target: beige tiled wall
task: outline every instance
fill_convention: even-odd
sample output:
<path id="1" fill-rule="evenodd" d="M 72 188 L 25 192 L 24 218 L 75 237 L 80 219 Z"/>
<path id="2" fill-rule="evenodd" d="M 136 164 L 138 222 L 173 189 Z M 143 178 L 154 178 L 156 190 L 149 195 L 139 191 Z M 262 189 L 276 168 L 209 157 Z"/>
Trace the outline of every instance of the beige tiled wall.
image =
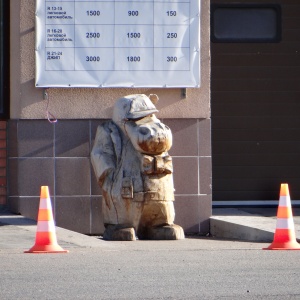
<path id="1" fill-rule="evenodd" d="M 12 211 L 34 219 L 37 218 L 40 189 L 40 185 L 49 185 L 56 225 L 86 234 L 101 234 L 104 228 L 102 223 L 101 208 L 101 191 L 97 184 L 90 162 L 90 153 L 97 126 L 105 120 L 60 120 L 55 125 L 43 120 L 10 120 L 9 125 L 9 175 L 9 205 Z M 211 214 L 211 167 L 210 134 L 210 119 L 165 119 L 161 120 L 170 127 L 173 133 L 173 146 L 169 153 L 173 156 L 174 168 L 175 200 L 176 217 L 175 222 L 183 227 L 186 233 L 205 234 L 209 232 L 209 218 Z"/>

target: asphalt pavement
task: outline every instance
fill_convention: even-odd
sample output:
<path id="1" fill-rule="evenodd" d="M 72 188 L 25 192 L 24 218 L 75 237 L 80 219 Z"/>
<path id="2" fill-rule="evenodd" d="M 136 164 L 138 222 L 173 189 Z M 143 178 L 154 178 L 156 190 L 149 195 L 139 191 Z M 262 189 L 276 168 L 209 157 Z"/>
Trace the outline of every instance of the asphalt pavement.
<path id="1" fill-rule="evenodd" d="M 0 264 L 1 268 L 0 299 L 148 299 L 296 299 L 300 299 L 300 251 L 276 251 L 262 250 L 270 242 L 245 241 L 211 237 L 190 237 L 177 241 L 151 241 L 113 242 L 105 241 L 98 237 L 87 236 L 61 228 L 56 227 L 58 244 L 70 253 L 44 254 L 28 254 L 23 252 L 34 246 L 36 231 L 36 222 L 21 216 L 3 212 L 0 216 Z"/>

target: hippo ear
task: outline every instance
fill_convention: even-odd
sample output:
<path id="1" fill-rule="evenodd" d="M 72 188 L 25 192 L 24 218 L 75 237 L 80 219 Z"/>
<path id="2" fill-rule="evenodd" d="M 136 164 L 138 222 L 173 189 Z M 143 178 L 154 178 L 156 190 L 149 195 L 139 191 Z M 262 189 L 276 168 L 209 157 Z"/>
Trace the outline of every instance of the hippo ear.
<path id="1" fill-rule="evenodd" d="M 151 94 L 148 96 L 151 101 L 155 106 L 159 100 L 159 97 L 155 94 Z"/>

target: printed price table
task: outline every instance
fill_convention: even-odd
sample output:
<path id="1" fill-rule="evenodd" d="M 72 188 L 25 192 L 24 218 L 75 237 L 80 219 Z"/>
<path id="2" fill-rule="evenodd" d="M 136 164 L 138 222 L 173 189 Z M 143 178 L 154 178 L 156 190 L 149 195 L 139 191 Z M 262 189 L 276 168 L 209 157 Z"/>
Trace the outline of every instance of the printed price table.
<path id="1" fill-rule="evenodd" d="M 85 1 L 75 0 L 48 1 L 37 0 L 36 22 L 37 26 L 36 35 L 36 87 L 62 86 L 103 87 L 196 87 L 200 85 L 200 2 L 196 0 L 136 0 L 132 1 L 118 0 Z"/>

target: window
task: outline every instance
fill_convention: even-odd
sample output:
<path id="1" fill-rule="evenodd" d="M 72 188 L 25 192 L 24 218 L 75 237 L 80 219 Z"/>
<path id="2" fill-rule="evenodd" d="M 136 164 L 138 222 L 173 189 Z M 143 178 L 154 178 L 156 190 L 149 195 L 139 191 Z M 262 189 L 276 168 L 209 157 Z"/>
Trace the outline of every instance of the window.
<path id="1" fill-rule="evenodd" d="M 213 4 L 211 8 L 211 38 L 212 42 L 234 42 L 238 43 L 245 42 L 261 42 L 265 43 L 278 42 L 281 40 L 281 10 L 279 5 L 231 4 Z"/>
<path id="2" fill-rule="evenodd" d="M 4 119 L 8 118 L 9 102 L 9 87 L 10 83 L 9 66 L 10 59 L 9 58 L 9 45 L 10 41 L 9 36 L 9 9 L 10 1 L 4 0 L 0 0 L 0 118 Z"/>

